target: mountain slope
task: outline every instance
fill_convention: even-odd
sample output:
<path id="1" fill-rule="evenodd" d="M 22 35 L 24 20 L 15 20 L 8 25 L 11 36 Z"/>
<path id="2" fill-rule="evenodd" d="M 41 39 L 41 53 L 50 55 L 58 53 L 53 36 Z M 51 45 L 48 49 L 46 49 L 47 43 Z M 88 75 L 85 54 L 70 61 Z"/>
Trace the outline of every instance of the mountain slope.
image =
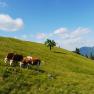
<path id="1" fill-rule="evenodd" d="M 92 53 L 93 57 L 94 55 L 94 47 L 82 47 L 81 49 L 80 47 L 80 52 L 82 55 L 86 55 L 90 57 Z"/>
<path id="2" fill-rule="evenodd" d="M 84 57 L 71 52 L 63 49 L 58 48 L 54 48 L 51 52 L 45 45 L 41 44 L 32 42 L 21 41 L 16 39 L 9 38 L 6 38 L 0 37 L 0 79 L 0 94 L 94 94 L 94 61 L 88 59 Z M 22 54 L 25 56 L 30 55 L 39 57 L 42 61 L 41 65 L 38 70 L 38 68 L 33 66 L 30 68 L 29 69 L 25 68 L 19 68 L 19 66 L 14 67 L 9 66 L 9 64 L 4 64 L 4 62 L 3 60 L 6 55 L 9 52 L 14 52 Z"/>

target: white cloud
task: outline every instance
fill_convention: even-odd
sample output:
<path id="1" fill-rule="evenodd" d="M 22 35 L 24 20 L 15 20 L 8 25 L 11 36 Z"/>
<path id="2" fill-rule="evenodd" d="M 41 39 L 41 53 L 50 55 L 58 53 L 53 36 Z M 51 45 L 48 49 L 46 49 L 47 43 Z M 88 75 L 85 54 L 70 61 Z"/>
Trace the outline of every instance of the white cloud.
<path id="1" fill-rule="evenodd" d="M 72 31 L 67 29 L 68 28 L 60 28 L 54 31 L 53 34 L 54 35 L 55 33 L 55 37 L 56 36 L 60 35 L 58 36 L 61 37 L 64 39 L 68 39 L 72 38 L 70 39 L 80 37 L 84 35 L 89 33 L 91 30 L 88 29 L 90 28 L 84 28 L 78 27 L 78 28 Z"/>
<path id="2" fill-rule="evenodd" d="M 40 33 L 36 35 L 36 38 L 39 39 L 43 39 L 47 37 L 47 35 L 43 33 Z"/>
<path id="3" fill-rule="evenodd" d="M 67 32 L 67 28 L 60 28 L 56 30 L 52 33 L 57 34 L 63 34 Z"/>
<path id="4" fill-rule="evenodd" d="M 91 30 L 88 28 L 80 28 L 82 27 L 78 28 L 80 27 L 77 28 L 74 30 L 73 31 L 66 28 L 66 29 L 61 28 L 54 31 L 50 33 L 44 34 L 46 33 L 40 33 L 36 35 L 31 34 L 33 35 L 21 35 L 19 38 L 23 40 L 29 40 L 34 39 L 34 41 L 42 43 L 41 42 L 43 43 L 47 38 L 55 40 L 58 45 L 56 45 L 64 48 L 68 50 L 75 50 L 75 48 L 79 48 L 85 46 L 94 46 L 94 41 L 90 40 L 84 37 L 88 36 L 89 32 L 90 33 L 92 34 Z"/>
<path id="5" fill-rule="evenodd" d="M 88 42 L 86 38 L 85 40 L 86 35 L 87 37 L 90 32 L 91 34 L 91 30 L 88 28 L 83 28 L 79 27 L 74 30 L 73 31 L 66 28 L 60 28 L 48 34 L 41 33 L 37 35 L 37 38 L 40 39 L 44 39 L 48 38 L 53 39 L 57 42 L 55 43 L 59 43 L 57 44 L 64 48 L 70 50 L 75 50 L 76 47 L 80 48 L 79 47 L 90 45 L 89 46 L 94 44 L 94 41 L 90 41 L 89 39 Z"/>
<path id="6" fill-rule="evenodd" d="M 84 28 L 78 27 L 76 30 L 71 33 L 71 38 L 79 37 L 83 35 L 87 34 L 91 31 L 87 28 Z"/>
<path id="7" fill-rule="evenodd" d="M 0 14 L 0 30 L 7 31 L 16 31 L 22 28 L 24 23 L 23 24 L 23 20 L 20 18 L 13 19 L 11 16 L 3 14 Z"/>
<path id="8" fill-rule="evenodd" d="M 30 35 L 22 35 L 19 37 L 17 38 L 24 40 L 28 40 L 32 41 L 30 40 L 35 41 L 40 43 L 44 43 L 44 42 L 47 38 L 52 39 L 56 41 L 57 45 L 58 46 L 62 47 L 68 50 L 72 50 L 72 51 L 76 49 L 74 48 L 79 48 L 85 46 L 94 46 L 94 41 L 93 41 L 89 39 L 87 39 L 87 36 L 91 34 L 88 33 L 91 33 L 93 35 L 91 30 L 88 28 L 83 28 L 79 27 L 74 30 L 73 31 L 66 28 L 67 29 L 60 28 L 50 33 L 45 34 L 47 33 L 40 33 L 35 35 L 31 34 L 33 35 L 28 34 Z"/>
<path id="9" fill-rule="evenodd" d="M 67 33 L 66 31 L 63 35 L 62 33 L 60 37 L 59 35 L 59 40 L 57 35 L 56 37 L 56 41 L 58 41 L 61 45 L 62 47 L 69 50 L 73 50 L 77 47 L 79 47 L 86 46 L 91 44 L 90 41 L 86 42 L 85 36 L 86 36 L 92 31 L 88 28 L 84 28 L 78 27 L 78 28 L 72 31 L 70 30 L 69 29 Z M 59 29 L 58 28 L 58 30 L 59 30 Z"/>
<path id="10" fill-rule="evenodd" d="M 9 5 L 5 2 L 0 1 L 0 7 L 7 7 Z"/>

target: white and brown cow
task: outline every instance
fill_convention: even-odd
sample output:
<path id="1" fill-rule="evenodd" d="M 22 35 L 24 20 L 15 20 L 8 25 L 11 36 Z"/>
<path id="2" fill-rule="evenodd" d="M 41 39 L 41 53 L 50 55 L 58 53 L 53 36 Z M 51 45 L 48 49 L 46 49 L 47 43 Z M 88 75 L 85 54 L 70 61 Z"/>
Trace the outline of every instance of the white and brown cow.
<path id="1" fill-rule="evenodd" d="M 32 65 L 38 65 L 39 66 L 41 62 L 42 61 L 38 58 L 36 57 L 26 56 L 28 57 L 24 57 L 22 63 L 23 64 L 27 66 Z"/>
<path id="2" fill-rule="evenodd" d="M 6 64 L 8 60 L 10 63 L 10 65 L 15 62 L 19 62 L 21 66 L 23 58 L 23 56 L 19 54 L 12 53 L 8 53 L 4 60 Z"/>

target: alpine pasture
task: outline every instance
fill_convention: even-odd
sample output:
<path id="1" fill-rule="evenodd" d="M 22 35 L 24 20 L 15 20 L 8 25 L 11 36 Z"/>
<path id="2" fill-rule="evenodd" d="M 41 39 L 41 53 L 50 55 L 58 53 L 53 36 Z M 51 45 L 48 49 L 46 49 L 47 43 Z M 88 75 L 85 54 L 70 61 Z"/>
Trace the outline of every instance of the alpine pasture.
<path id="1" fill-rule="evenodd" d="M 54 48 L 50 51 L 48 47 L 47 47 L 43 44 L 26 41 L 22 41 L 17 39 L 10 38 L 0 37 L 0 94 L 94 94 L 94 61 L 88 59 L 82 56 L 78 55 L 74 53 L 61 48 L 57 48 L 57 47 Z M 9 64 L 5 64 L 4 61 L 5 56 L 10 52 L 13 52 L 22 54 L 24 56 L 35 56 L 40 58 L 41 60 L 42 61 L 40 67 L 32 66 L 29 68 L 20 68 L 19 65 L 14 65 L 10 66 Z"/>

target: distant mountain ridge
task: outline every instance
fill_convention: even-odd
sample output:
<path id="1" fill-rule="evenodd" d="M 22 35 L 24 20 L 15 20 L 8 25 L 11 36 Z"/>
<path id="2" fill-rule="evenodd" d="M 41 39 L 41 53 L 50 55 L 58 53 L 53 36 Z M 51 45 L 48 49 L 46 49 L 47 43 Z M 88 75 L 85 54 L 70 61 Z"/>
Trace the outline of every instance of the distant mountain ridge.
<path id="1" fill-rule="evenodd" d="M 94 55 L 94 47 L 82 47 L 80 48 L 80 52 L 83 56 L 84 55 L 90 56 L 92 52 L 93 57 Z"/>

